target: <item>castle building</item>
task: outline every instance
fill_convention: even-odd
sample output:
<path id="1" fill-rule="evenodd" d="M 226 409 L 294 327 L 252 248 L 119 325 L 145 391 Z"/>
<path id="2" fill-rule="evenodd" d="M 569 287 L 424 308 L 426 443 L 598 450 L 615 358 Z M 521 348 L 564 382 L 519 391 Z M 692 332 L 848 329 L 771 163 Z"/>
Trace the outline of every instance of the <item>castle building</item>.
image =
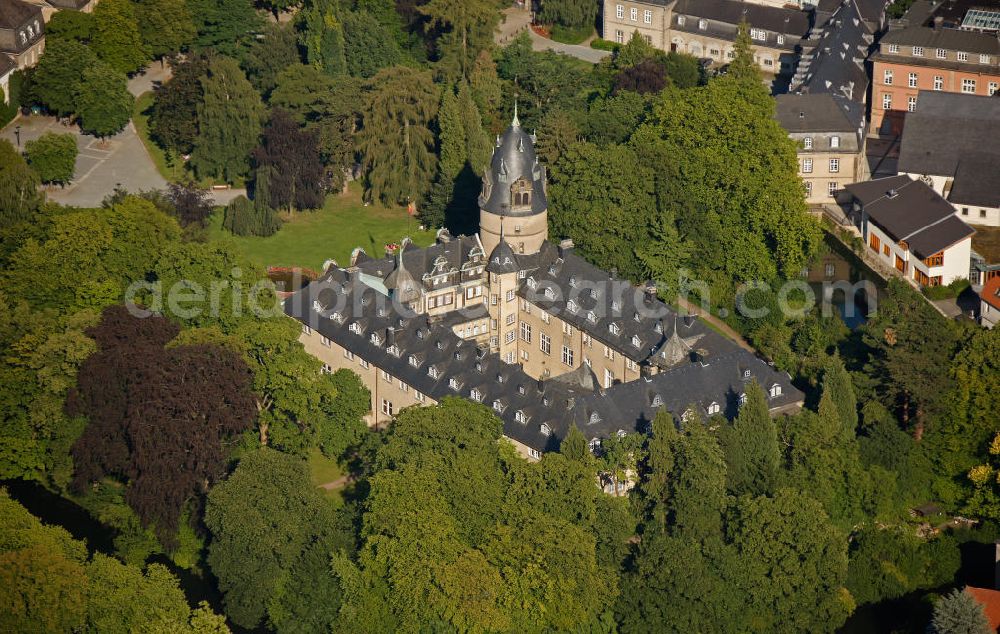
<path id="1" fill-rule="evenodd" d="M 330 266 L 320 279 L 285 300 L 285 312 L 302 324 L 301 340 L 307 351 L 322 361 L 324 373 L 346 368 L 357 373 L 371 392 L 370 425 L 386 426 L 403 407 L 432 405 L 447 397 L 462 397 L 490 406 L 504 422 L 504 434 L 526 458 L 538 459 L 544 451 L 555 451 L 573 424 L 581 430 L 597 452 L 603 438 L 646 430 L 658 411 L 667 410 L 679 420 L 691 415 L 735 417 L 750 381 L 756 380 L 767 393 L 772 414 L 800 409 L 804 395 L 792 385 L 789 377 L 705 326 L 697 317 L 679 315 L 658 299 L 654 286 L 637 287 L 575 255 L 571 241 L 548 241 L 546 173 L 534 154 L 534 137 L 522 129 L 516 117 L 498 141 L 479 197 L 480 229 L 478 235 L 453 237 L 442 229 L 435 244 L 421 249 L 404 239 L 396 253 L 375 259 L 356 249 L 349 267 Z"/>

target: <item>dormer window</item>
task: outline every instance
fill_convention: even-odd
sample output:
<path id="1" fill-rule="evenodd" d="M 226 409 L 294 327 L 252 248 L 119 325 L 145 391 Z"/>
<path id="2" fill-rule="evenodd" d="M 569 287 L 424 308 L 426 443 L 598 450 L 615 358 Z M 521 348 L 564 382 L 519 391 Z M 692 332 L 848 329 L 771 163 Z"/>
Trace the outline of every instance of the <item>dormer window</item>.
<path id="1" fill-rule="evenodd" d="M 523 395 L 527 392 L 524 385 L 518 385 L 517 389 L 518 393 L 518 394 Z"/>
<path id="2" fill-rule="evenodd" d="M 658 408 L 663 406 L 663 400 L 661 394 L 655 394 L 652 400 L 651 407 Z"/>
<path id="3" fill-rule="evenodd" d="M 589 420 L 589 424 L 595 424 L 600 423 L 602 419 L 601 418 L 599 414 L 600 413 L 594 412 L 590 415 Z"/>
<path id="4" fill-rule="evenodd" d="M 500 374 L 496 374 L 496 381 L 501 384 L 504 383 L 505 379 L 504 375 Z"/>
<path id="5" fill-rule="evenodd" d="M 515 207 L 531 206 L 532 186 L 530 182 L 522 178 L 514 182 L 511 187 L 511 204 Z"/>
<path id="6" fill-rule="evenodd" d="M 578 309 L 578 306 L 574 300 L 570 300 L 567 305 L 567 309 L 571 312 L 575 313 Z"/>
<path id="7" fill-rule="evenodd" d="M 536 282 L 533 277 L 529 277 L 528 279 L 527 277 L 527 284 L 529 288 L 534 289 L 536 286 Z"/>
<path id="8" fill-rule="evenodd" d="M 617 301 L 613 301 L 612 304 L 612 311 L 615 312 L 619 312 L 621 307 L 619 302 Z"/>
<path id="9" fill-rule="evenodd" d="M 460 385 L 457 379 L 453 377 L 449 379 L 449 387 L 453 390 L 457 391 L 460 389 Z"/>
<path id="10" fill-rule="evenodd" d="M 395 345 L 392 345 L 387 348 L 387 352 L 392 355 L 398 357 L 400 356 L 400 351 L 399 347 Z"/>
<path id="11" fill-rule="evenodd" d="M 751 376 L 751 371 L 748 369 L 744 369 L 743 372 L 743 378 L 748 380 Z"/>
<path id="12" fill-rule="evenodd" d="M 552 432 L 551 433 L 551 429 L 547 424 L 543 423 L 540 427 L 540 433 L 545 436 L 550 436 Z"/>
<path id="13" fill-rule="evenodd" d="M 608 328 L 610 333 L 617 336 L 618 335 L 620 331 L 620 327 L 615 323 L 611 323 Z"/>
<path id="14" fill-rule="evenodd" d="M 470 391 L 470 398 L 478 402 L 482 402 L 483 394 L 477 389 L 475 388 Z"/>
<path id="15" fill-rule="evenodd" d="M 712 402 L 707 409 L 708 414 L 711 415 L 719 414 L 721 411 L 721 406 L 716 402 Z"/>
<path id="16" fill-rule="evenodd" d="M 596 453 L 600 449 L 601 445 L 601 440 L 595 437 L 590 440 L 588 444 L 589 448 L 592 453 Z"/>
<path id="17" fill-rule="evenodd" d="M 632 345 L 638 349 L 641 345 L 641 340 L 639 336 L 635 335 L 632 339 Z"/>
<path id="18" fill-rule="evenodd" d="M 746 393 L 742 393 L 739 397 L 739 403 L 741 406 L 745 404 L 747 400 L 747 396 Z"/>
<path id="19" fill-rule="evenodd" d="M 577 280 L 575 276 L 571 276 L 569 280 L 569 284 L 570 286 L 575 288 L 578 284 Z"/>
<path id="20" fill-rule="evenodd" d="M 343 323 L 344 319 L 343 315 L 338 312 L 336 312 L 329 316 L 329 318 L 339 324 Z"/>
<path id="21" fill-rule="evenodd" d="M 431 378 L 435 379 L 439 378 L 440 373 L 439 372 L 437 368 L 433 366 L 432 366 L 428 368 L 428 374 Z"/>
<path id="22" fill-rule="evenodd" d="M 409 358 L 409 364 L 414 367 L 419 367 L 420 363 L 418 359 L 415 355 L 410 355 Z"/>
<path id="23" fill-rule="evenodd" d="M 547 299 L 554 299 L 554 290 L 550 287 L 546 287 L 544 291 L 544 294 Z"/>
<path id="24" fill-rule="evenodd" d="M 523 410 L 518 410 L 515 414 L 515 421 L 519 423 L 527 423 L 527 417 Z"/>
<path id="25" fill-rule="evenodd" d="M 502 413 L 504 409 L 504 406 L 502 402 L 498 399 L 493 402 L 493 409 L 499 413 Z"/>
<path id="26" fill-rule="evenodd" d="M 593 323 L 596 323 L 597 320 L 596 315 L 593 311 L 589 311 L 587 315 L 588 320 Z"/>
<path id="27" fill-rule="evenodd" d="M 637 322 L 640 322 L 641 318 L 639 313 L 637 312 L 636 311 L 633 315 L 633 320 Z"/>
<path id="28" fill-rule="evenodd" d="M 779 384 L 775 383 L 770 387 L 769 393 L 772 398 L 776 398 L 782 394 L 782 389 Z"/>
<path id="29" fill-rule="evenodd" d="M 381 345 L 381 337 L 376 333 L 372 333 L 370 336 L 370 342 L 375 345 L 377 346 Z"/>
<path id="30" fill-rule="evenodd" d="M 356 322 L 354 322 L 349 326 L 349 330 L 354 333 L 356 334 L 360 334 L 362 333 L 362 329 L 360 324 Z"/>
<path id="31" fill-rule="evenodd" d="M 656 322 L 654 326 L 654 331 L 658 334 L 662 334 L 663 332 L 662 324 L 660 322 Z"/>

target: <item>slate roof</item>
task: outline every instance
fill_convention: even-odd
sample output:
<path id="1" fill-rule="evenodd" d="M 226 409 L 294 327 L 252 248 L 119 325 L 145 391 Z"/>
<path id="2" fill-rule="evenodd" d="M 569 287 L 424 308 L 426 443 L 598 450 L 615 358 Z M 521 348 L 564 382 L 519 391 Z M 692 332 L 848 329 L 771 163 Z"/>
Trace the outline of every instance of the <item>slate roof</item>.
<path id="1" fill-rule="evenodd" d="M 504 422 L 504 435 L 539 451 L 555 450 L 574 422 L 591 437 L 605 437 L 623 431 L 646 431 L 646 424 L 660 407 L 679 417 L 691 403 L 729 402 L 741 384 L 735 371 L 747 367 L 765 388 L 774 383 L 781 384 L 783 395 L 771 401 L 772 408 L 802 401 L 802 394 L 792 386 L 789 378 L 705 327 L 695 317 L 684 319 L 671 314 L 671 330 L 665 335 L 652 330 L 643 334 L 643 346 L 651 345 L 651 354 L 673 349 L 669 342 L 685 338 L 690 343 L 682 344 L 683 359 L 674 359 L 663 374 L 603 389 L 585 365 L 567 374 L 540 382 L 527 375 L 519 365 L 512 365 L 452 332 L 452 313 L 442 319 L 413 314 L 364 282 L 365 276 L 360 269 L 344 270 L 332 267 L 318 280 L 290 297 L 283 305 L 287 314 L 436 401 L 452 395 L 473 399 L 492 407 Z M 608 280 L 608 275 L 567 252 L 548 245 L 545 256 L 531 261 L 537 264 L 554 255 L 562 260 L 552 278 L 566 279 L 566 275 L 591 273 Z M 642 390 L 653 390 L 660 398 L 642 401 L 638 396 Z M 641 332 L 653 322 L 646 321 L 627 332 Z M 618 349 L 629 347 L 629 339 L 615 342 Z M 445 244 L 458 245 L 473 239 L 463 238 Z M 695 345 L 707 364 L 695 359 Z M 470 319 L 463 311 L 461 321 Z M 726 404 L 721 413 L 730 414 Z"/>
<path id="2" fill-rule="evenodd" d="M 2 77 L 16 70 L 17 70 L 17 65 L 12 58 L 4 53 L 0 52 L 0 77 Z"/>
<path id="3" fill-rule="evenodd" d="M 807 34 L 810 28 L 810 19 L 807 13 L 799 10 L 765 6 L 737 0 L 677 0 L 673 13 L 712 20 L 737 26 L 744 19 L 753 27 L 802 38 Z M 693 32 L 697 32 L 696 24 Z"/>
<path id="4" fill-rule="evenodd" d="M 889 0 L 856 0 L 857 7 L 858 11 L 862 18 L 874 28 L 878 28 L 883 21 L 886 9 L 890 3 Z M 818 12 L 828 15 L 836 12 L 843 3 L 843 0 L 820 0 L 817 4 L 816 8 Z"/>
<path id="5" fill-rule="evenodd" d="M 41 9 L 37 6 L 28 3 L 21 0 L 0 0 L 0 29 L 16 29 L 34 18 L 41 19 Z"/>
<path id="6" fill-rule="evenodd" d="M 511 216 L 524 216 L 537 214 L 545 211 L 547 207 L 545 187 L 546 169 L 538 163 L 534 148 L 535 138 L 522 129 L 515 113 L 514 120 L 501 137 L 498 137 L 489 168 L 484 176 L 483 191 L 479 198 L 479 207 L 493 213 Z M 511 204 L 511 185 L 521 177 L 532 183 L 531 208 L 519 210 Z"/>
<path id="7" fill-rule="evenodd" d="M 402 255 L 387 255 L 377 260 L 366 255 L 355 260 L 355 265 L 362 274 L 382 280 L 388 285 L 395 285 L 395 270 L 401 257 L 409 276 L 423 284 L 425 289 L 430 290 L 481 280 L 486 262 L 484 250 L 477 236 L 470 237 L 464 236 L 454 239 L 449 236 L 426 248 L 417 248 L 408 239 L 404 239 L 400 248 Z"/>
<path id="8" fill-rule="evenodd" d="M 867 217 L 897 242 L 904 241 L 922 260 L 973 234 L 974 230 L 954 214 L 954 208 L 931 188 L 922 182 L 905 175 L 891 177 L 849 185 L 845 188 L 860 202 Z"/>
<path id="9" fill-rule="evenodd" d="M 898 29 L 892 29 L 882 37 L 881 44 L 897 44 L 905 46 L 925 47 L 925 58 L 937 48 L 955 51 L 964 51 L 970 53 L 1000 55 L 1000 42 L 996 36 L 977 32 L 943 28 L 938 29 L 922 26 L 909 26 Z M 938 65 L 945 61 L 930 58 L 931 65 Z M 917 62 L 922 58 L 907 58 L 907 60 Z M 884 45 L 881 50 L 886 51 Z"/>
<path id="10" fill-rule="evenodd" d="M 955 172 L 953 184 L 948 199 L 955 204 L 994 208 L 1000 208 L 1000 152 L 994 151 L 974 151 L 967 154 L 960 159 Z M 1000 149 L 994 146 L 994 150 Z"/>
<path id="11" fill-rule="evenodd" d="M 929 91 L 920 91 L 916 110 L 908 114 L 902 137 L 898 168 L 899 172 L 953 177 L 955 181 L 949 199 L 956 203 L 995 207 L 1000 207 L 1000 104 L 1000 99 L 981 96 Z"/>
<path id="12" fill-rule="evenodd" d="M 838 132 L 858 134 L 864 127 L 864 105 L 844 97 L 826 92 L 806 93 L 776 95 L 776 119 L 783 128 L 790 133 L 809 133 Z"/>
<path id="13" fill-rule="evenodd" d="M 873 34 L 862 15 L 857 0 L 845 0 L 821 28 L 821 35 L 810 52 L 803 55 L 789 92 L 830 93 L 840 95 L 863 105 L 867 100 L 868 76 L 864 66 L 874 39 Z"/>

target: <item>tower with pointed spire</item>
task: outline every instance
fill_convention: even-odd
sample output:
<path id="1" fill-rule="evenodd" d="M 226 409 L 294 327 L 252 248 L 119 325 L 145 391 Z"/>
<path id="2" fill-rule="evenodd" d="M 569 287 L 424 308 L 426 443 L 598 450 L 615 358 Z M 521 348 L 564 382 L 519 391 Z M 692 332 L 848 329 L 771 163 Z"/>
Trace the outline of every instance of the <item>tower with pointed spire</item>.
<path id="1" fill-rule="evenodd" d="M 535 136 L 521 128 L 516 102 L 514 116 L 510 126 L 497 140 L 489 168 L 484 175 L 482 191 L 479 198 L 480 216 L 480 239 L 487 254 L 491 254 L 503 238 L 515 254 L 536 254 L 548 236 L 547 217 L 546 171 L 535 155 Z"/>

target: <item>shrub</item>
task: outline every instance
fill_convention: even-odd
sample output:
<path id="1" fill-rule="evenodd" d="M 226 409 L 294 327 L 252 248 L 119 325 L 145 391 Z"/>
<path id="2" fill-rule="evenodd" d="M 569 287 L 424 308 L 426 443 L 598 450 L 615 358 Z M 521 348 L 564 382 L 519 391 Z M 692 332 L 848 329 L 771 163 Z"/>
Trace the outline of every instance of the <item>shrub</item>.
<path id="1" fill-rule="evenodd" d="M 265 237 L 275 234 L 280 228 L 281 222 L 272 209 L 263 205 L 256 205 L 244 196 L 239 196 L 229 203 L 226 208 L 223 223 L 223 227 L 235 235 L 242 236 L 254 236 Z"/>
<path id="2" fill-rule="evenodd" d="M 611 41 L 599 38 L 596 38 L 589 43 L 591 48 L 599 50 L 611 51 L 615 51 L 621 47 L 621 45 Z"/>

